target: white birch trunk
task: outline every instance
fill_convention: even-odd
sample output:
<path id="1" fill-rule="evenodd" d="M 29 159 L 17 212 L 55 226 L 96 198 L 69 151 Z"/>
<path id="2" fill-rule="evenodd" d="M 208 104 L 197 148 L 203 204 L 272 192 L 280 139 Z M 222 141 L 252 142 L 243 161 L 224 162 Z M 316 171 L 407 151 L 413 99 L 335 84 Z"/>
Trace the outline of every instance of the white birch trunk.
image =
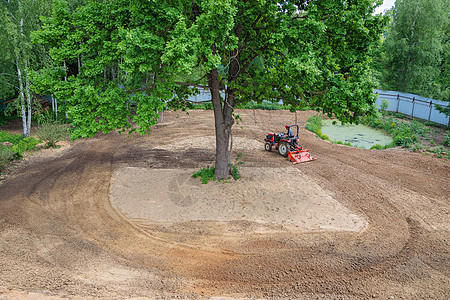
<path id="1" fill-rule="evenodd" d="M 25 63 L 25 75 L 24 73 L 25 79 L 25 88 L 27 104 L 28 115 L 27 124 L 27 128 L 28 136 L 30 136 L 31 132 L 31 127 L 32 109 L 32 105 L 31 107 L 32 101 L 30 91 L 30 87 L 28 73 L 28 65 L 26 61 Z"/>
<path id="2" fill-rule="evenodd" d="M 20 103 L 24 137 L 30 137 L 30 127 L 29 123 L 27 119 L 27 113 L 25 103 L 25 93 L 24 89 L 23 76 L 21 68 L 19 53 L 21 52 L 16 39 L 15 43 L 16 51 L 16 63 L 18 75 L 19 89 L 19 95 Z M 23 18 L 21 18 L 19 24 L 19 38 L 23 38 Z M 26 85 L 28 85 L 28 80 L 26 77 Z M 31 113 L 28 114 L 31 120 Z M 21 3 L 19 1 L 19 9 Z M 28 91 L 27 97 L 29 93 Z"/>
<path id="3" fill-rule="evenodd" d="M 19 97 L 21 109 L 21 113 L 23 126 L 23 133 L 24 137 L 28 137 L 29 133 L 27 129 L 27 120 L 25 106 L 25 100 L 23 83 L 21 70 L 19 66 L 19 58 L 17 54 L 16 56 L 16 60 L 18 76 L 19 90 Z"/>

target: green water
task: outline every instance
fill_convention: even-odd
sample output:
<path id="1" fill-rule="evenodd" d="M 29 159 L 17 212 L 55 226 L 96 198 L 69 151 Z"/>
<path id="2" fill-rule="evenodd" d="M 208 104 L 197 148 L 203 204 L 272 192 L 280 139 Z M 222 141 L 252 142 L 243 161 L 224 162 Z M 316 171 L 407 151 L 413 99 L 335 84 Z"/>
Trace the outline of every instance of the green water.
<path id="1" fill-rule="evenodd" d="M 329 136 L 330 140 L 334 141 L 338 141 L 347 142 L 353 145 L 353 146 L 362 148 L 369 149 L 373 146 L 378 144 L 383 146 L 391 143 L 394 140 L 380 131 L 364 125 L 348 125 L 350 124 L 341 125 L 339 121 L 337 121 L 336 125 L 332 125 L 333 120 L 323 120 L 322 123 L 321 133 Z"/>

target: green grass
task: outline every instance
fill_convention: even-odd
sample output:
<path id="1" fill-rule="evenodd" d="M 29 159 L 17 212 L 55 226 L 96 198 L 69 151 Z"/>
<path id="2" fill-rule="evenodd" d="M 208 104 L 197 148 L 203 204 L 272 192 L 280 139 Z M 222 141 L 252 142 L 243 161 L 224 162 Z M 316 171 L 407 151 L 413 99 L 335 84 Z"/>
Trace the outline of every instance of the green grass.
<path id="1" fill-rule="evenodd" d="M 390 146 L 392 147 L 397 146 L 408 148 L 412 147 L 414 144 L 418 143 L 418 137 L 425 137 L 426 134 L 430 132 L 430 129 L 422 123 L 415 120 L 407 121 L 398 120 L 392 116 L 386 116 L 374 115 L 376 116 L 366 117 L 362 119 L 362 124 L 375 128 L 380 129 L 391 135 L 393 138 L 393 142 Z"/>
<path id="2" fill-rule="evenodd" d="M 214 166 L 210 166 L 212 167 L 202 168 L 198 171 L 193 173 L 193 177 L 196 178 L 200 178 L 202 184 L 206 184 L 210 181 L 215 181 L 216 179 L 214 174 L 215 168 Z M 235 162 L 230 164 L 231 176 L 227 178 L 224 180 L 218 180 L 221 181 L 227 182 L 226 180 L 233 178 L 235 180 L 237 180 L 241 178 L 240 173 L 239 166 L 243 164 L 243 162 L 239 161 L 242 157 L 242 154 L 238 154 L 235 160 Z"/>
<path id="3" fill-rule="evenodd" d="M 322 125 L 322 120 L 320 116 L 315 115 L 310 117 L 309 117 L 306 123 L 306 129 L 312 132 L 316 133 L 316 136 L 324 140 L 326 140 L 331 141 L 328 135 L 322 133 L 321 130 L 323 123 Z M 344 144 L 340 141 L 332 142 L 334 141 L 331 142 L 338 144 Z M 349 143 L 345 143 L 346 145 Z"/>
<path id="4" fill-rule="evenodd" d="M 29 151 L 33 150 L 40 141 L 32 137 L 23 138 L 23 135 L 17 134 L 19 135 L 14 135 L 0 130 L 0 143 L 8 142 L 12 144 L 12 146 L 0 145 L 0 170 L 3 170 L 9 162 L 23 157 L 23 153 Z"/>

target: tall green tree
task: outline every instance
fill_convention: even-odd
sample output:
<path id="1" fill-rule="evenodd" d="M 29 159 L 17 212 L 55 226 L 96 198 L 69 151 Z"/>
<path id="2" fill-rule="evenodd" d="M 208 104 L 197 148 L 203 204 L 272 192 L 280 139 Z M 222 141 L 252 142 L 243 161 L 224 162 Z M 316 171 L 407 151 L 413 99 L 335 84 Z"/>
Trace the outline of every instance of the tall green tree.
<path id="1" fill-rule="evenodd" d="M 30 38 L 31 32 L 39 29 L 39 16 L 45 14 L 51 10 L 50 2 L 46 0 L 2 0 L 0 7 L 0 33 L 2 42 L 2 50 L 3 56 L 1 60 L 2 71 L 2 75 L 11 78 L 17 78 L 12 80 L 8 78 L 7 83 L 11 85 L 17 84 L 16 88 L 18 93 L 18 102 L 15 103 L 21 113 L 23 124 L 23 133 L 26 138 L 30 135 L 32 110 L 32 97 L 30 85 L 29 69 L 41 67 L 45 56 L 45 52 L 41 45 L 33 45 Z M 5 91 L 7 95 L 15 95 L 16 91 L 10 89 Z"/>
<path id="2" fill-rule="evenodd" d="M 448 29 L 450 0 L 397 0 L 392 12 L 392 22 L 388 30 L 386 39 L 384 43 L 384 76 L 382 80 L 384 88 L 405 92 L 409 92 L 442 100 L 448 100 L 449 78 L 445 67 L 448 60 Z"/>
<path id="3" fill-rule="evenodd" d="M 231 128 L 234 123 L 233 111 L 236 106 L 249 101 L 282 101 L 296 108 L 308 105 L 319 111 L 335 116 L 345 122 L 358 122 L 359 117 L 372 112 L 375 98 L 372 92 L 374 85 L 368 65 L 368 50 L 378 38 L 386 21 L 384 17 L 371 14 L 379 1 L 363 0 L 307 0 L 297 1 L 237 0 L 179 0 L 163 1 L 123 0 L 113 2 L 92 1 L 71 14 L 63 2 L 57 1 L 51 18 L 44 19 L 44 29 L 36 34 L 36 40 L 51 46 L 50 54 L 57 60 L 81 57 L 80 73 L 68 79 L 74 91 L 67 99 L 69 116 L 75 127 L 73 135 L 78 137 L 91 136 L 101 130 L 105 132 L 117 128 L 131 128 L 131 122 L 137 122 L 139 132 L 144 133 L 155 123 L 158 116 L 156 112 L 164 106 L 167 99 L 176 106 L 189 94 L 198 92 L 198 88 L 210 89 L 214 109 L 216 148 L 215 174 L 217 178 L 229 177 Z M 225 97 L 221 97 L 220 90 L 224 91 Z M 123 84 L 128 92 L 120 89 Z"/>

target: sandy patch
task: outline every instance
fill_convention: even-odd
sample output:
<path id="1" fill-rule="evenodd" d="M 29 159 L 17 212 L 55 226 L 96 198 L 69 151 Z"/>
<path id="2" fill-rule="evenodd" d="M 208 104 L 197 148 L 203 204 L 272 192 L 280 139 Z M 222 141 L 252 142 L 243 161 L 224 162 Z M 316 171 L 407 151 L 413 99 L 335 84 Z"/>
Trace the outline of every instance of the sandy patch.
<path id="1" fill-rule="evenodd" d="M 190 149 L 194 148 L 215 149 L 216 145 L 216 141 L 214 136 L 208 136 L 204 137 L 195 137 L 188 139 L 181 140 L 167 145 L 160 146 L 159 148 L 172 151 Z M 252 149 L 263 149 L 264 145 L 263 141 L 258 141 L 253 139 L 242 137 L 233 137 L 233 151 L 240 151 Z"/>
<path id="2" fill-rule="evenodd" d="M 277 230 L 321 231 L 361 231 L 367 226 L 367 221 L 349 210 L 333 198 L 315 182 L 296 168 L 242 168 L 242 180 L 226 183 L 214 182 L 207 184 L 201 184 L 200 180 L 192 178 L 193 170 L 165 169 L 152 169 L 125 167 L 116 171 L 112 178 L 110 192 L 110 199 L 112 206 L 119 210 L 124 216 L 138 223 L 156 223 L 171 226 L 175 223 L 183 223 L 192 221 L 219 222 L 224 226 L 209 225 L 208 233 L 232 234 L 249 232 L 265 233 Z"/>

